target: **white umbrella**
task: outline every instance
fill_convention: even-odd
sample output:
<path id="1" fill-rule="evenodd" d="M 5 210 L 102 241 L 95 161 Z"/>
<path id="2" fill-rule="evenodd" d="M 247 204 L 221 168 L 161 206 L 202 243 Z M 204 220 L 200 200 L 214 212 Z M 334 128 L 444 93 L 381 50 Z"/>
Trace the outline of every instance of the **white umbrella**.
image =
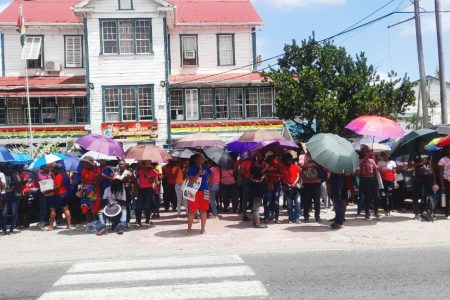
<path id="1" fill-rule="evenodd" d="M 113 156 L 109 156 L 95 151 L 88 151 L 88 152 L 83 155 L 82 155 L 81 159 L 83 159 L 88 156 L 92 157 L 96 160 L 102 160 L 109 161 L 118 160 L 118 158 Z"/>

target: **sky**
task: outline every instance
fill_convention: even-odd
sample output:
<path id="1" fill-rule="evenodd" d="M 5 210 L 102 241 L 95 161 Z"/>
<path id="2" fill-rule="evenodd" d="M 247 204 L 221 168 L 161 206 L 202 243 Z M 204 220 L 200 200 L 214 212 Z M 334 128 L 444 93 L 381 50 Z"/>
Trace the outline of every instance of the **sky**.
<path id="1" fill-rule="evenodd" d="M 411 0 L 252 0 L 263 19 L 264 24 L 257 33 L 258 53 L 265 59 L 282 53 L 284 45 L 295 39 L 299 42 L 314 33 L 318 40 L 331 36 L 356 23 L 387 3 L 392 2 L 382 10 L 363 22 L 366 22 L 397 10 L 405 12 L 412 12 Z M 392 70 L 403 76 L 406 72 L 412 81 L 419 78 L 414 20 L 388 29 L 388 26 L 409 18 L 413 16 L 412 14 L 395 14 L 377 23 L 336 38 L 334 42 L 338 45 L 346 48 L 348 53 L 354 55 L 364 51 L 370 63 L 374 65 L 378 72 L 382 77 Z M 426 71 L 427 75 L 435 75 L 438 65 L 435 17 L 433 13 L 422 13 L 422 28 Z M 443 13 L 444 42 L 446 54 L 446 78 L 450 82 L 450 13 Z M 423 12 L 434 12 L 434 0 L 420 0 Z M 442 10 L 450 10 L 450 0 L 442 0 Z M 0 11 L 8 4 L 11 0 L 0 0 Z M 277 61 L 273 60 L 262 64 L 261 69 Z"/>
<path id="2" fill-rule="evenodd" d="M 265 59 L 283 52 L 283 46 L 295 39 L 299 42 L 309 36 L 314 32 L 317 40 L 333 36 L 369 15 L 388 2 L 392 2 L 382 10 L 365 21 L 363 23 L 390 13 L 399 9 L 405 12 L 413 12 L 413 7 L 410 0 L 257 0 L 252 0 L 266 23 L 258 34 L 258 51 Z M 335 43 L 346 48 L 348 53 L 353 55 L 364 51 L 370 63 L 373 64 L 382 77 L 393 69 L 400 77 L 406 73 L 412 80 L 417 80 L 419 75 L 415 31 L 415 24 L 413 20 L 403 24 L 388 29 L 388 26 L 409 18 L 414 14 L 395 14 L 377 23 L 336 38 Z M 435 75 L 438 66 L 436 26 L 434 13 L 422 13 L 422 28 L 426 75 Z M 444 43 L 446 47 L 446 79 L 450 82 L 450 13 L 443 13 Z M 424 11 L 434 12 L 434 0 L 421 0 L 420 5 Z M 442 10 L 450 10 L 450 0 L 441 0 Z M 267 65 L 261 65 L 262 69 Z M 267 63 L 277 62 L 274 60 Z"/>

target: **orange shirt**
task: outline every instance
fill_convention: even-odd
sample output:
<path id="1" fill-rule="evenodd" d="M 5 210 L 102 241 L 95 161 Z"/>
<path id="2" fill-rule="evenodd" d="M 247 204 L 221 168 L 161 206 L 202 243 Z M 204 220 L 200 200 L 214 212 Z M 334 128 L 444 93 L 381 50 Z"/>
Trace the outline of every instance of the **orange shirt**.
<path id="1" fill-rule="evenodd" d="M 291 166 L 282 165 L 281 168 L 281 179 L 282 177 L 284 183 L 291 185 L 294 184 L 297 178 L 300 174 L 300 170 L 298 166 L 294 164 L 289 165 Z"/>

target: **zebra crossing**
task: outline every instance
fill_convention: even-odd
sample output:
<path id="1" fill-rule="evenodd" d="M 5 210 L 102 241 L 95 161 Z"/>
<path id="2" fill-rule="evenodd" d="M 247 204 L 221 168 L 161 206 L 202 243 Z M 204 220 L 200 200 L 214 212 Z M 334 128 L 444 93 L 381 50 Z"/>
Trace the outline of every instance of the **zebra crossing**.
<path id="1" fill-rule="evenodd" d="M 243 259 L 237 255 L 221 256 L 171 257 L 145 260 L 113 261 L 76 263 L 70 267 L 66 274 L 59 278 L 54 284 L 51 291 L 45 293 L 38 299 L 43 300 L 73 300 L 93 299 L 97 300 L 130 299 L 200 299 L 239 298 L 264 299 L 268 297 L 268 293 L 262 283 L 256 279 L 256 275 L 250 266 L 246 265 Z"/>

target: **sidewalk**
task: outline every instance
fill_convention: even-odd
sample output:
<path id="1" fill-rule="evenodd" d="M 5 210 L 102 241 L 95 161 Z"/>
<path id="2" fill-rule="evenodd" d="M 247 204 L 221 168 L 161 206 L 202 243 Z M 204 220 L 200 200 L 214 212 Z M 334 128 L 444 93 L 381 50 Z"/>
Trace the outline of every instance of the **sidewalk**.
<path id="1" fill-rule="evenodd" d="M 206 234 L 200 236 L 200 224 L 194 224 L 194 230 L 190 236 L 186 236 L 186 219 L 177 217 L 173 212 L 161 213 L 161 218 L 154 221 L 154 226 L 149 229 L 131 229 L 122 236 L 113 233 L 99 237 L 94 234 L 86 234 L 83 227 L 70 230 L 60 229 L 49 232 L 39 231 L 35 226 L 18 234 L 0 237 L 0 246 L 3 258 L 0 265 L 22 264 L 51 262 L 60 263 L 75 261 L 138 258 L 145 258 L 157 256 L 184 256 L 210 254 L 214 255 L 308 251 L 328 251 L 339 250 L 443 246 L 450 246 L 450 221 L 439 215 L 435 222 L 422 222 L 413 219 L 413 215 L 408 213 L 395 213 L 391 216 L 385 217 L 380 221 L 367 221 L 360 218 L 354 218 L 355 214 L 351 207 L 347 214 L 347 222 L 344 229 L 337 231 L 330 230 L 328 220 L 335 216 L 331 210 L 322 214 L 323 223 L 287 224 L 285 214 L 282 215 L 283 224 L 270 224 L 268 229 L 256 229 L 251 226 L 251 222 L 242 223 L 240 214 L 224 214 L 217 219 L 208 219 Z"/>

